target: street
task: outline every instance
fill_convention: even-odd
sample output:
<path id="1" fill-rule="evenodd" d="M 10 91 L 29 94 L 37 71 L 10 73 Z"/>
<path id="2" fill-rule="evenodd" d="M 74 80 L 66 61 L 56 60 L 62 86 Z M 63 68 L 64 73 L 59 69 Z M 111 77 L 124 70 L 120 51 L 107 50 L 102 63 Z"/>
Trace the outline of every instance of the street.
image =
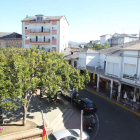
<path id="1" fill-rule="evenodd" d="M 140 134 L 139 135 L 140 125 L 140 117 L 108 101 L 86 90 L 82 90 L 78 93 L 80 93 L 80 97 L 87 97 L 93 101 L 97 106 L 97 110 L 96 114 L 99 122 L 98 125 L 100 126 L 96 126 L 96 129 L 90 134 L 91 140 L 139 140 Z M 73 107 L 76 112 L 77 115 L 73 116 L 73 122 L 69 122 L 69 120 L 66 124 L 67 128 L 70 128 L 74 126 L 76 127 L 76 126 L 80 128 L 80 126 L 79 121 L 77 124 L 78 117 L 80 120 L 80 111 L 76 108 Z"/>

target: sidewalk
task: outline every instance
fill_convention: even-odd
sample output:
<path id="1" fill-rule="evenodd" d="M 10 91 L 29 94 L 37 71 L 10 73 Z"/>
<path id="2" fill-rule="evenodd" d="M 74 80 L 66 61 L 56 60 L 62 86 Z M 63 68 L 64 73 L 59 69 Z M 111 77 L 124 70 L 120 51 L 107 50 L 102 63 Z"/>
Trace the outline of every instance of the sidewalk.
<path id="1" fill-rule="evenodd" d="M 117 105 L 135 114 L 139 116 L 140 116 L 140 109 L 136 110 L 132 110 L 132 108 L 128 106 L 124 106 L 122 102 L 119 102 L 113 98 L 110 98 L 108 94 L 106 92 L 104 93 L 100 91 L 96 91 L 94 88 L 90 87 L 85 87 L 85 89 L 97 95 L 98 96 L 99 96 Z"/>
<path id="2" fill-rule="evenodd" d="M 27 114 L 27 121 L 29 121 L 34 122 L 37 126 L 38 127 L 22 131 L 16 132 L 11 133 L 6 135 L 2 135 L 0 136 L 0 140 L 16 140 L 21 139 L 24 137 L 29 137 L 33 135 L 41 135 L 42 133 L 42 119 L 41 110 L 43 110 L 44 120 L 46 121 L 47 125 L 47 131 L 49 135 L 52 131 L 53 132 L 52 128 L 50 124 L 59 117 L 60 118 L 64 117 L 62 116 L 63 112 L 69 109 L 71 107 L 66 103 L 61 101 L 60 98 L 58 99 L 56 103 L 52 102 L 47 103 L 46 98 L 40 99 L 40 96 L 38 95 L 33 97 L 29 106 Z M 5 124 L 13 123 L 22 119 L 22 108 L 19 106 L 18 110 L 14 111 L 7 111 L 3 114 L 5 114 Z M 4 130 L 5 128 L 9 126 L 5 126 Z M 15 127 L 18 128 L 18 126 Z M 64 128 L 63 126 L 62 128 Z"/>

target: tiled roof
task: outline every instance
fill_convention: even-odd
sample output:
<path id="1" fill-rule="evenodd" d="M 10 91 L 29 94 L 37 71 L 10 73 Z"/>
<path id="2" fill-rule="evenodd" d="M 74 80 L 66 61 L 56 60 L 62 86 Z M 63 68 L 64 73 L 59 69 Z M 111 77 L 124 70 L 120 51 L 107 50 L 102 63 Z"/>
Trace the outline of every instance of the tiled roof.
<path id="1" fill-rule="evenodd" d="M 139 38 L 135 35 L 131 34 L 117 34 L 117 37 L 112 36 L 111 40 L 112 39 L 114 39 L 122 37 L 130 37 Z"/>
<path id="2" fill-rule="evenodd" d="M 93 50 L 88 48 L 84 48 L 81 52 L 84 52 L 89 54 L 90 52 L 90 54 L 95 53 L 99 53 L 99 51 L 97 50 Z"/>
<path id="3" fill-rule="evenodd" d="M 79 52 L 83 49 L 79 48 L 67 48 L 61 53 L 64 53 L 65 59 L 65 60 L 78 59 L 79 55 Z M 74 54 L 71 53 L 72 51 L 73 53 Z"/>
<path id="4" fill-rule="evenodd" d="M 121 50 L 140 50 L 140 43 L 138 44 L 136 44 L 129 47 L 124 48 Z"/>
<path id="5" fill-rule="evenodd" d="M 22 38 L 22 35 L 18 33 L 13 32 L 0 32 L 0 39 L 12 38 Z M 13 37 L 13 33 L 17 36 Z"/>
<path id="6" fill-rule="evenodd" d="M 100 37 L 106 36 L 110 34 L 103 34 L 105 35 L 101 35 Z"/>
<path id="7" fill-rule="evenodd" d="M 59 20 L 64 16 L 43 16 L 43 21 L 50 20 Z M 23 21 L 35 21 L 36 20 L 36 16 L 31 17 L 29 16 L 22 20 Z"/>
<path id="8" fill-rule="evenodd" d="M 137 41 L 133 41 L 118 45 L 116 45 L 116 46 L 105 49 L 99 50 L 98 49 L 99 53 L 102 53 L 108 55 L 116 55 L 120 56 L 121 55 L 123 51 L 122 48 L 126 48 L 132 46 L 133 46 L 140 43 L 140 40 L 135 40 Z"/>

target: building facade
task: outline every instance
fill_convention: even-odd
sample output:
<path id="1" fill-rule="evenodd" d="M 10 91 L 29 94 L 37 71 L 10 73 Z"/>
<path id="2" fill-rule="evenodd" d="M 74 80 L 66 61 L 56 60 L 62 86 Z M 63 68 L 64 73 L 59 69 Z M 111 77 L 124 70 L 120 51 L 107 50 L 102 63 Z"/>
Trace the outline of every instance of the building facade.
<path id="1" fill-rule="evenodd" d="M 51 16 L 37 15 L 33 16 L 35 17 L 31 17 L 27 16 L 23 21 L 22 19 L 22 31 L 23 41 L 22 43 L 24 48 L 31 48 L 34 46 L 39 49 L 50 52 L 52 51 L 61 52 L 66 48 L 68 47 L 68 29 L 69 25 L 67 20 L 65 16 Z"/>
<path id="2" fill-rule="evenodd" d="M 104 45 L 104 43 L 108 43 L 110 46 L 111 47 L 122 44 L 133 41 L 138 40 L 139 40 L 139 38 L 137 34 L 120 34 L 116 33 L 113 35 L 108 34 L 102 35 L 100 37 L 100 41 L 101 45 Z"/>
<path id="3" fill-rule="evenodd" d="M 22 35 L 18 33 L 14 32 L 10 33 L 4 32 L 0 32 L 0 46 L 7 47 L 13 46 L 16 47 L 22 47 Z"/>
<path id="4" fill-rule="evenodd" d="M 101 91 L 111 98 L 113 98 L 119 101 L 124 97 L 124 93 L 126 92 L 129 98 L 133 99 L 134 95 L 136 96 L 136 100 L 140 103 L 140 70 L 139 72 L 140 66 L 140 40 L 135 40 L 137 41 L 132 41 L 124 44 L 119 45 L 109 48 L 97 51 L 96 52 L 90 51 L 88 51 L 93 53 L 89 53 L 83 51 L 79 53 L 79 64 L 78 69 L 82 70 L 86 68 L 89 72 L 90 76 L 90 86 L 94 88 L 95 86 L 97 91 Z"/>

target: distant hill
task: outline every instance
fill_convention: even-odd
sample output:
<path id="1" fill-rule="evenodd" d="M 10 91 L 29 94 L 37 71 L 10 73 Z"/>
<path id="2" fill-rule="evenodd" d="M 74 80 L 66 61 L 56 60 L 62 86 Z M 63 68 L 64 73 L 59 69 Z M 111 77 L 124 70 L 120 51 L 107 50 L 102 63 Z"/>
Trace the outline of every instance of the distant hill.
<path id="1" fill-rule="evenodd" d="M 79 42 L 69 41 L 69 44 L 76 45 L 83 44 L 87 44 L 87 42 Z"/>

